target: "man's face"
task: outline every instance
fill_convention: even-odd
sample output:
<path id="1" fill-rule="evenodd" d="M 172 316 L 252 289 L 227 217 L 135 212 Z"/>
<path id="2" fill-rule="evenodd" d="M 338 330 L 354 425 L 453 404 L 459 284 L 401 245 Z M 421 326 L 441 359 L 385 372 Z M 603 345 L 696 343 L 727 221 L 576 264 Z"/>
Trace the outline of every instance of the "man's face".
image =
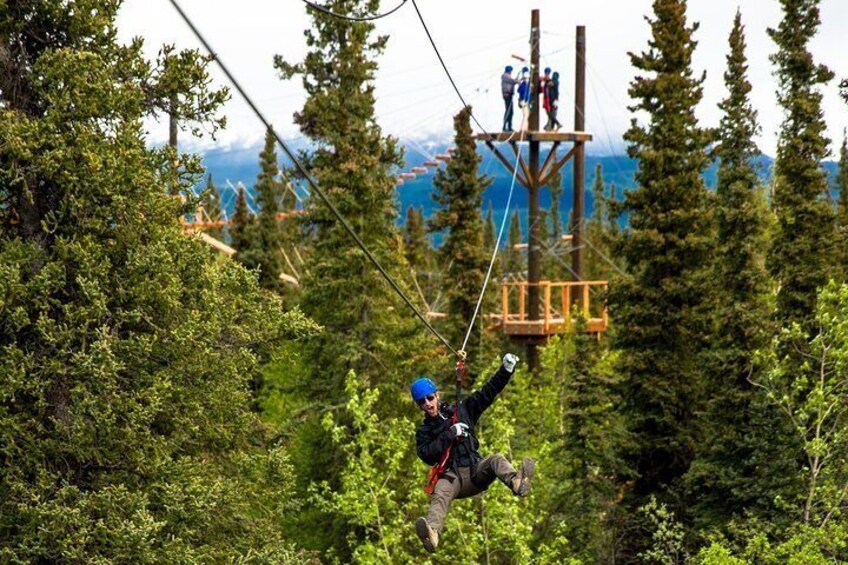
<path id="1" fill-rule="evenodd" d="M 439 410 L 439 396 L 438 392 L 426 396 L 420 400 L 418 404 L 421 409 L 430 417 L 434 417 L 438 414 Z"/>

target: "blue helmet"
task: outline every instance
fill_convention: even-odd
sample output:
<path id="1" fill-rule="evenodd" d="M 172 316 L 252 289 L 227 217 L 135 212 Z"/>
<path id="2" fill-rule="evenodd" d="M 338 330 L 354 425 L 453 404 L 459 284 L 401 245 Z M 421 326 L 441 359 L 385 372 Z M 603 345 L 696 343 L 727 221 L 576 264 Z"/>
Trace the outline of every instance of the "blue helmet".
<path id="1" fill-rule="evenodd" d="M 426 377 L 420 377 L 411 384 L 410 391 L 413 400 L 417 403 L 423 398 L 430 394 L 436 393 L 438 390 L 436 384 L 430 379 Z"/>
<path id="2" fill-rule="evenodd" d="M 505 72 L 510 73 L 513 71 L 513 67 L 509 65 L 508 64 L 505 68 Z"/>
<path id="3" fill-rule="evenodd" d="M 521 69 L 522 73 L 529 72 L 529 67 L 525 66 Z"/>
<path id="4" fill-rule="evenodd" d="M 544 70 L 544 74 L 550 74 L 551 70 L 551 68 L 550 67 L 546 67 Z"/>

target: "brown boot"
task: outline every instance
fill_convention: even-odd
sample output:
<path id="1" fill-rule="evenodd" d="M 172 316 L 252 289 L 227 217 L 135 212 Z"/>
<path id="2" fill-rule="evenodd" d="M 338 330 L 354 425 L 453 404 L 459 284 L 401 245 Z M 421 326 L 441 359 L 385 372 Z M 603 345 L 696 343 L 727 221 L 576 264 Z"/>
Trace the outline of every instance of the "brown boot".
<path id="1" fill-rule="evenodd" d="M 434 553 L 438 545 L 439 536 L 438 532 L 431 527 L 423 516 L 416 521 L 416 531 L 418 536 L 421 540 L 426 551 L 430 553 Z"/>
<path id="2" fill-rule="evenodd" d="M 519 474 L 515 478 L 513 484 L 513 491 L 517 496 L 524 497 L 528 496 L 531 488 L 531 482 L 534 476 L 535 468 L 535 463 L 530 457 L 525 457 L 522 462 Z"/>

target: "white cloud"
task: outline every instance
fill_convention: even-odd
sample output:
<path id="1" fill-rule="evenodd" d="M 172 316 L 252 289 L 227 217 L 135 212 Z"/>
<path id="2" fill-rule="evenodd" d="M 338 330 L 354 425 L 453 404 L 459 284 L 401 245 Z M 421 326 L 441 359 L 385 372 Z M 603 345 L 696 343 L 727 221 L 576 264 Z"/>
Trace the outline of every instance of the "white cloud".
<path id="1" fill-rule="evenodd" d="M 418 0 L 418 5 L 457 84 L 483 125 L 494 130 L 501 124 L 502 104 L 499 94 L 499 76 L 505 63 L 521 64 L 511 57 L 528 53 L 530 9 L 540 8 L 542 64 L 559 70 L 563 79 L 562 121 L 569 127 L 574 115 L 566 109 L 573 102 L 574 46 L 575 25 L 587 26 L 587 127 L 596 137 L 589 150 L 593 154 L 623 153 L 619 138 L 629 122 L 627 87 L 635 74 L 626 52 L 645 50 L 650 31 L 644 16 L 652 11 L 650 0 L 597 0 L 593 2 L 476 0 Z M 301 0 L 222 2 L 218 1 L 182 0 L 181 5 L 276 128 L 287 138 L 299 135 L 290 118 L 303 104 L 304 97 L 299 80 L 280 82 L 272 66 L 273 55 L 280 54 L 293 61 L 301 59 L 306 49 L 303 30 L 311 24 Z M 378 22 L 378 32 L 391 36 L 376 80 L 378 120 L 386 132 L 404 139 L 450 134 L 453 116 L 462 106 L 441 69 L 410 1 L 396 13 Z M 688 20 L 701 22 L 693 69 L 707 71 L 703 101 L 697 112 L 704 125 L 715 125 L 720 117 L 716 105 L 724 95 L 723 79 L 728 36 L 737 5 L 741 8 L 746 27 L 753 102 L 759 113 L 763 131 L 759 142 L 764 152 L 774 155 L 777 132 L 782 116 L 775 99 L 775 84 L 768 56 L 776 50 L 765 29 L 780 23 L 780 4 L 773 0 L 689 0 Z M 811 46 L 817 61 L 829 65 L 839 77 L 823 90 L 825 115 L 835 150 L 842 139 L 842 129 L 848 125 L 848 109 L 838 96 L 838 79 L 848 76 L 848 61 L 844 56 L 844 26 L 848 18 L 848 1 L 822 0 L 822 25 Z M 144 36 L 151 57 L 165 41 L 182 47 L 200 46 L 169 3 L 163 0 L 126 0 L 118 23 L 122 38 Z M 263 138 L 263 128 L 235 92 L 226 109 L 230 127 L 219 138 L 224 145 L 254 144 Z M 167 123 L 149 124 L 151 140 L 160 142 L 167 137 Z M 396 5 L 395 0 L 383 0 L 384 10 Z M 215 70 L 216 79 L 225 84 L 223 74 Z"/>

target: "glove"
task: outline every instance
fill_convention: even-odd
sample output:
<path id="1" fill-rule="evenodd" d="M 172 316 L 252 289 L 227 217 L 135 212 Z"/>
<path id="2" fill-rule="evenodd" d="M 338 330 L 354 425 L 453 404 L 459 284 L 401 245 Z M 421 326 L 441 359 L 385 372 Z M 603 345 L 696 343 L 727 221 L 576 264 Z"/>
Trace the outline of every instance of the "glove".
<path id="1" fill-rule="evenodd" d="M 519 362 L 519 358 L 515 355 L 511 353 L 508 353 L 504 355 L 502 363 L 504 369 L 511 373 L 514 372 L 515 366 Z"/>
<path id="2" fill-rule="evenodd" d="M 449 429 L 449 435 L 454 439 L 466 437 L 470 436 L 469 430 L 469 426 L 464 423 L 457 423 L 452 425 Z"/>

